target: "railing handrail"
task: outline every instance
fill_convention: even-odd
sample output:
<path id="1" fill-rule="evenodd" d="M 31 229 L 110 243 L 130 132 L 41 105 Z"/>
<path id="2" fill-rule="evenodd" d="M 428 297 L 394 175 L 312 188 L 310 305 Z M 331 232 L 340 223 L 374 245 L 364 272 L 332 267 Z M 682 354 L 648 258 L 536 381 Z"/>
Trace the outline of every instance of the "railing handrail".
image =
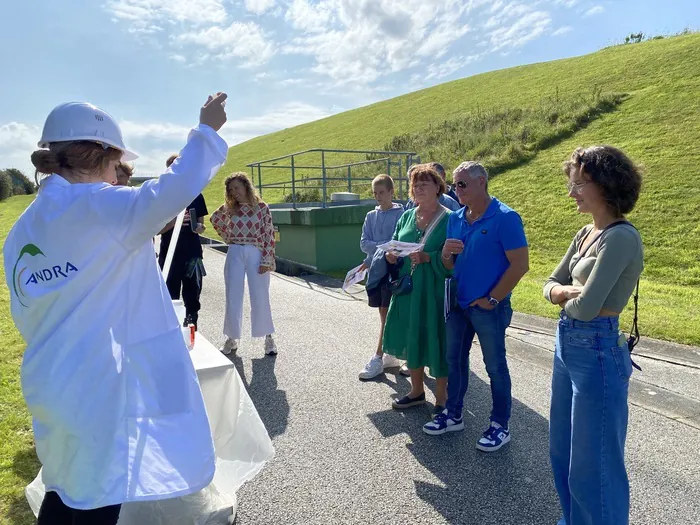
<path id="1" fill-rule="evenodd" d="M 378 154 L 404 156 L 410 155 L 413 156 L 417 156 L 417 152 L 399 152 L 375 150 L 354 150 L 332 149 L 315 148 L 301 151 L 270 159 L 262 160 L 245 165 L 249 168 L 258 167 L 266 167 L 264 164 L 281 160 L 305 154 L 317 152 L 334 153 L 344 153 L 367 154 Z"/>

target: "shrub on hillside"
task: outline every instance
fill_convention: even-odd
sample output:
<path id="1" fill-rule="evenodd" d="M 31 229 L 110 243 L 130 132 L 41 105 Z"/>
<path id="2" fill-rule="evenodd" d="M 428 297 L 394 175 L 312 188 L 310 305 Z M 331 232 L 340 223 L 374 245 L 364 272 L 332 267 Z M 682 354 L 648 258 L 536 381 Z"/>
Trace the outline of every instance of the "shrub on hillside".
<path id="1" fill-rule="evenodd" d="M 320 190 L 316 188 L 312 189 L 305 189 L 300 191 L 296 191 L 294 194 L 290 193 L 284 196 L 284 203 L 290 203 L 294 202 L 298 203 L 309 202 L 319 202 L 322 200 L 322 196 Z"/>
<path id="2" fill-rule="evenodd" d="M 10 176 L 13 186 L 16 187 L 22 188 L 23 192 L 17 194 L 33 194 L 36 190 L 36 186 L 23 172 L 18 169 L 14 168 L 9 168 L 4 171 Z"/>
<path id="3" fill-rule="evenodd" d="M 5 171 L 0 171 L 0 201 L 4 200 L 13 195 L 13 186 L 12 181 L 9 175 Z"/>
<path id="4" fill-rule="evenodd" d="M 539 104 L 528 108 L 517 107 L 488 110 L 480 109 L 445 120 L 433 123 L 426 128 L 417 132 L 394 136 L 384 147 L 390 151 L 415 151 L 424 159 L 441 162 L 448 170 L 466 159 L 481 161 L 493 175 L 515 167 L 529 161 L 538 151 L 548 148 L 573 134 L 601 115 L 614 110 L 627 96 L 620 94 L 603 94 L 601 88 L 595 88 L 591 95 L 565 99 L 560 98 L 559 94 L 542 99 Z"/>

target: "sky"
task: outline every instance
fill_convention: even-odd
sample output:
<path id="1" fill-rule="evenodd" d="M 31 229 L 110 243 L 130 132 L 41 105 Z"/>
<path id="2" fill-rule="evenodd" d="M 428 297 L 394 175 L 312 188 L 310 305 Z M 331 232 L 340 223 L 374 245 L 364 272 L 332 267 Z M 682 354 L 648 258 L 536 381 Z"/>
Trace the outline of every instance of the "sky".
<path id="1" fill-rule="evenodd" d="M 134 164 L 138 175 L 157 175 L 163 170 L 166 157 L 182 148 L 189 130 L 197 124 L 200 107 L 211 92 L 226 91 L 228 122 L 220 132 L 230 146 L 262 135 L 448 81 L 502 68 L 587 54 L 622 41 L 627 34 L 670 35 L 686 28 L 700 29 L 700 0 L 145 0 L 0 0 L 0 73 L 0 169 L 16 167 L 33 177 L 30 153 L 35 150 L 45 118 L 54 106 L 67 101 L 88 101 L 106 110 L 120 122 L 127 146 L 141 155 Z"/>

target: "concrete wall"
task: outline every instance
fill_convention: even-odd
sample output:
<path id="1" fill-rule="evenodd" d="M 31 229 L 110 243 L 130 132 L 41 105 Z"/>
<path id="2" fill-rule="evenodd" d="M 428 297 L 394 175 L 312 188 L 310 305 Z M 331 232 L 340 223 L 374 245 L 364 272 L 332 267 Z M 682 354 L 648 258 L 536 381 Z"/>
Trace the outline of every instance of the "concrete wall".
<path id="1" fill-rule="evenodd" d="M 274 224 L 279 232 L 276 248 L 277 257 L 302 264 L 321 272 L 346 270 L 360 264 L 365 257 L 359 246 L 362 227 L 367 212 L 374 208 L 375 204 L 360 204 L 325 208 L 271 209 Z"/>

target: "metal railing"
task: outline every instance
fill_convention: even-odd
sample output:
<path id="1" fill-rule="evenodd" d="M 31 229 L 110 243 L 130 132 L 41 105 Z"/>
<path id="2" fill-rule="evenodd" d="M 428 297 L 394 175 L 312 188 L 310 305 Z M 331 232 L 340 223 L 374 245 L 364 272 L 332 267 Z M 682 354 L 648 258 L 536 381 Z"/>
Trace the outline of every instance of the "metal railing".
<path id="1" fill-rule="evenodd" d="M 408 183 L 405 173 L 410 165 L 421 162 L 419 156 L 414 152 L 396 152 L 368 150 L 325 149 L 315 148 L 247 164 L 250 169 L 252 182 L 257 186 L 259 194 L 263 197 L 264 189 L 281 189 L 286 192 L 291 186 L 291 203 L 293 208 L 297 207 L 299 185 L 308 191 L 310 182 L 312 189 L 319 189 L 321 193 L 320 207 L 326 208 L 328 204 L 328 188 L 346 188 L 349 193 L 353 193 L 353 185 L 370 183 L 374 177 L 353 176 L 353 170 L 358 170 L 366 166 L 377 165 L 388 175 L 394 179 L 398 199 L 404 200 L 404 185 L 407 194 Z M 263 171 L 268 170 L 281 170 L 290 170 L 291 179 L 263 184 Z M 328 154 L 337 154 L 345 156 L 356 155 L 364 155 L 367 159 L 337 164 L 327 163 Z M 320 164 L 298 163 L 298 157 L 307 156 L 315 153 L 320 154 Z M 320 177 L 299 176 L 299 170 L 312 171 L 320 171 Z M 329 176 L 329 171 L 343 170 L 343 177 Z M 289 160 L 284 164 L 278 163 Z"/>

